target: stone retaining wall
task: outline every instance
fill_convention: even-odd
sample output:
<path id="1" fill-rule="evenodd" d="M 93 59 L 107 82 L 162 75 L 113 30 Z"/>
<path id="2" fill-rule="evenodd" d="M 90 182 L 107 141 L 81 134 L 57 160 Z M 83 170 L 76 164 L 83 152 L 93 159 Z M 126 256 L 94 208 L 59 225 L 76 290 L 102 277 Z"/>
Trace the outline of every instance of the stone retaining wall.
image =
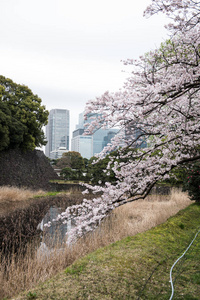
<path id="1" fill-rule="evenodd" d="M 0 151 L 0 186 L 7 185 L 21 187 L 25 187 L 35 189 L 39 189 L 48 190 L 50 189 L 49 180 L 53 180 L 58 179 L 57 175 L 50 164 L 47 158 L 44 154 L 43 151 L 37 150 L 32 151 L 24 152 L 18 149 L 15 149 L 7 151 Z"/>

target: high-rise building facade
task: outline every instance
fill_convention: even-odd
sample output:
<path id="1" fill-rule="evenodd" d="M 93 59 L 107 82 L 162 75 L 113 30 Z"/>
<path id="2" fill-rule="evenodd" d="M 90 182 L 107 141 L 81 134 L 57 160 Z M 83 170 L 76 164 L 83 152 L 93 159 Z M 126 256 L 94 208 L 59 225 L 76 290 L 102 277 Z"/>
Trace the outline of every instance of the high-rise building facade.
<path id="1" fill-rule="evenodd" d="M 72 151 L 76 151 L 80 153 L 82 157 L 86 158 L 90 158 L 96 154 L 100 153 L 107 144 L 110 143 L 112 138 L 117 134 L 118 130 L 113 128 L 109 129 L 99 129 L 95 131 L 92 135 L 83 135 L 84 131 L 84 124 L 92 122 L 95 117 L 98 117 L 94 113 L 91 117 L 86 120 L 85 121 L 83 117 L 84 113 L 80 113 L 82 114 L 79 114 L 79 124 L 75 127 L 77 128 L 74 132 L 73 130 L 73 135 L 71 143 L 71 147 Z"/>
<path id="2" fill-rule="evenodd" d="M 71 142 L 71 150 L 74 151 L 79 152 L 83 158 L 91 159 L 89 158 L 93 156 L 93 140 L 92 136 L 88 135 L 87 136 L 83 135 L 84 131 L 84 129 L 82 128 L 81 128 L 74 130 L 72 134 L 73 136 Z M 75 126 L 78 127 L 78 126 L 79 125 Z"/>
<path id="3" fill-rule="evenodd" d="M 53 158 L 55 158 L 51 156 L 54 155 L 50 152 L 56 153 L 54 152 L 60 148 L 66 147 L 66 151 L 69 150 L 69 127 L 70 121 L 69 110 L 65 109 L 53 109 L 49 111 L 48 123 L 46 127 L 46 134 L 47 144 L 45 147 L 45 152 L 46 156 Z"/>

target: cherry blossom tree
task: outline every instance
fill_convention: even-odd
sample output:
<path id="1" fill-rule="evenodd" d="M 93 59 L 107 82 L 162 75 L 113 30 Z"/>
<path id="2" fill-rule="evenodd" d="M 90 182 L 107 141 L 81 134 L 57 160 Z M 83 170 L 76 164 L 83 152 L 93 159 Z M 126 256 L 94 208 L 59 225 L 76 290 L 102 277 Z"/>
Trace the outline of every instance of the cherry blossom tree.
<path id="1" fill-rule="evenodd" d="M 161 12 L 167 15 L 173 21 L 165 27 L 169 28 L 170 38 L 158 48 L 142 56 L 138 60 L 128 59 L 123 63 L 132 67 L 132 71 L 123 88 L 115 93 L 106 92 L 101 96 L 87 103 L 86 114 L 98 114 L 98 118 L 88 125 L 86 132 L 90 133 L 97 128 L 104 127 L 119 127 L 119 134 L 114 137 L 111 144 L 106 147 L 99 156 L 99 160 L 103 158 L 110 152 L 118 148 L 118 154 L 116 158 L 111 157 L 105 172 L 109 173 L 111 168 L 117 179 L 115 184 L 107 183 L 103 186 L 87 186 L 97 197 L 92 200 L 84 200 L 82 204 L 68 208 L 58 219 L 76 218 L 76 225 L 69 234 L 70 241 L 93 229 L 116 207 L 125 203 L 146 197 L 156 183 L 161 180 L 168 178 L 171 171 L 177 167 L 200 158 L 200 150 L 199 146 L 200 136 L 200 14 L 200 2 L 193 0 L 152 0 L 152 4 L 147 8 L 144 14 L 148 16 Z M 145 139 L 147 148 L 140 148 Z M 138 151 L 133 151 L 136 147 Z"/>

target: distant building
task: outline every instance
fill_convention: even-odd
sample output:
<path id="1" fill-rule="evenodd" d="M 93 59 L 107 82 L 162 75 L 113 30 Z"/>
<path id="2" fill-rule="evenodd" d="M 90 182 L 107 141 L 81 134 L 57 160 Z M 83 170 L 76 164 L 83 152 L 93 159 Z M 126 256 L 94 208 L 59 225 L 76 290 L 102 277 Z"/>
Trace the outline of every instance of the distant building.
<path id="1" fill-rule="evenodd" d="M 91 123 L 95 115 L 91 115 L 93 116 L 85 121 L 83 117 L 84 113 L 80 113 L 82 114 L 79 114 L 79 124 L 75 127 L 77 128 L 74 132 L 73 130 L 73 135 L 71 143 L 71 149 L 72 151 L 76 151 L 80 153 L 82 157 L 86 158 L 90 158 L 96 154 L 100 153 L 107 144 L 111 142 L 111 139 L 115 136 L 118 131 L 118 129 L 99 129 L 95 131 L 92 135 L 83 135 L 84 131 L 84 124 L 89 123 Z"/>
<path id="2" fill-rule="evenodd" d="M 50 156 L 48 156 L 52 159 L 57 159 L 62 157 L 63 153 L 65 153 L 69 151 L 69 150 L 66 149 L 66 147 L 60 147 L 56 150 L 54 150 L 50 152 Z"/>
<path id="3" fill-rule="evenodd" d="M 85 124 L 84 116 L 84 112 L 83 112 L 79 114 L 79 118 L 78 123 L 76 126 L 76 129 L 84 129 L 84 122 Z"/>
<path id="4" fill-rule="evenodd" d="M 94 132 L 93 137 L 93 157 L 96 154 L 100 153 L 104 148 L 107 144 L 111 143 L 112 138 L 117 134 L 118 130 L 119 129 L 99 129 L 98 130 Z"/>
<path id="5" fill-rule="evenodd" d="M 45 147 L 45 155 L 50 158 L 55 158 L 57 152 L 58 154 L 58 149 L 61 148 L 65 148 L 66 152 L 69 150 L 69 125 L 70 123 L 69 110 L 65 109 L 53 109 L 49 111 L 48 123 L 46 127 L 46 134 L 47 144 Z"/>
<path id="6" fill-rule="evenodd" d="M 93 138 L 90 134 L 90 136 L 85 136 L 81 134 L 82 135 L 75 135 L 74 137 L 74 131 L 73 133 L 73 137 L 71 143 L 71 150 L 74 151 L 79 152 L 83 158 L 85 158 L 90 159 L 93 155 Z"/>

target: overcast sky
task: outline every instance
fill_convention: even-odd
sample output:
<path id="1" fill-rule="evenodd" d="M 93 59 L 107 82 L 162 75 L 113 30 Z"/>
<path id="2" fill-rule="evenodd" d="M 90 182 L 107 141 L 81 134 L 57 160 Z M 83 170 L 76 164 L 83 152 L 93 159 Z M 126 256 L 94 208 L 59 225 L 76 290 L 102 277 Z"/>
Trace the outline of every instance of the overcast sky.
<path id="1" fill-rule="evenodd" d="M 167 22 L 162 15 L 154 16 L 149 19 L 143 18 L 143 12 L 147 5 L 152 2 L 149 0 L 0 0 L 0 9 L 1 13 L 0 24 L 0 64 L 1 70 L 0 74 L 12 79 L 14 82 L 27 85 L 33 92 L 42 98 L 42 102 L 48 110 L 55 108 L 70 109 L 71 126 L 70 133 L 75 129 L 75 125 L 78 121 L 78 114 L 82 112 L 87 101 L 103 94 L 106 90 L 117 91 L 128 76 L 128 72 L 120 72 L 127 69 L 120 61 L 129 58 L 136 58 L 140 55 L 155 48 L 168 37 L 163 25 Z"/>

